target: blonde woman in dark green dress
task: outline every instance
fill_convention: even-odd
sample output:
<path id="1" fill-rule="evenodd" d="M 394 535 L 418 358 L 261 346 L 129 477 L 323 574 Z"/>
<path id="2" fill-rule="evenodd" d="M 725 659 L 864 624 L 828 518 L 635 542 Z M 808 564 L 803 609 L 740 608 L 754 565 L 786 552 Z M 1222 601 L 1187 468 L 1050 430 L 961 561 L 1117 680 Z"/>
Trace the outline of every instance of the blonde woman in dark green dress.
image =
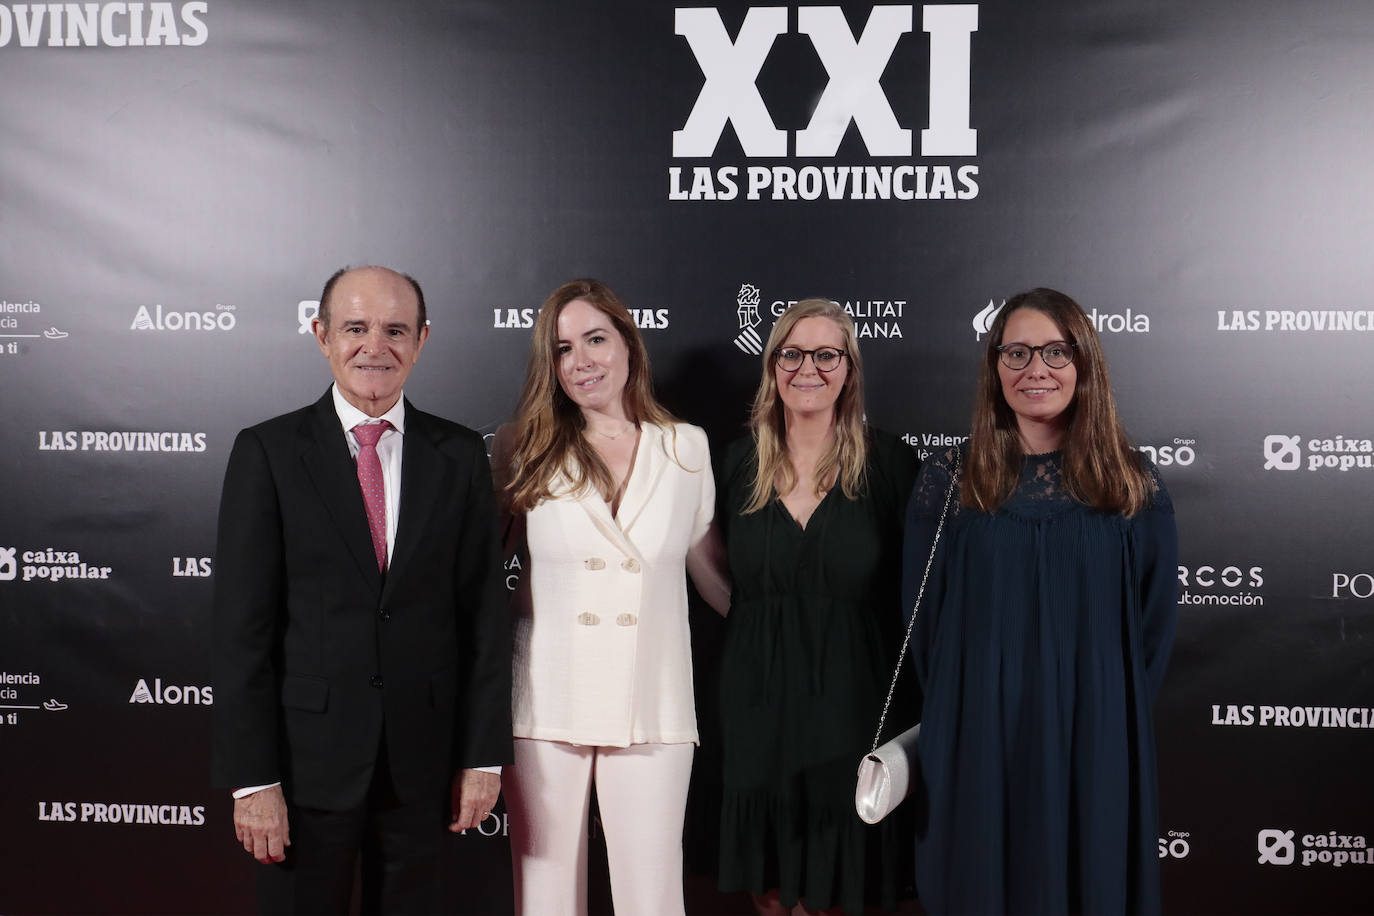
<path id="1" fill-rule="evenodd" d="M 760 913 L 864 911 L 866 905 L 893 909 L 911 868 L 909 811 L 876 826 L 865 825 L 854 813 L 856 764 L 868 749 L 901 639 L 901 539 L 903 511 L 919 466 L 915 452 L 895 437 L 872 429 L 864 422 L 862 364 L 852 321 L 838 305 L 822 298 L 796 303 L 781 316 L 769 337 L 749 435 L 729 448 L 722 478 L 720 520 L 725 529 L 734 588 L 721 664 L 723 763 L 720 882 L 723 891 L 749 890 Z M 900 708 L 888 717 L 895 724 L 910 720 Z"/>

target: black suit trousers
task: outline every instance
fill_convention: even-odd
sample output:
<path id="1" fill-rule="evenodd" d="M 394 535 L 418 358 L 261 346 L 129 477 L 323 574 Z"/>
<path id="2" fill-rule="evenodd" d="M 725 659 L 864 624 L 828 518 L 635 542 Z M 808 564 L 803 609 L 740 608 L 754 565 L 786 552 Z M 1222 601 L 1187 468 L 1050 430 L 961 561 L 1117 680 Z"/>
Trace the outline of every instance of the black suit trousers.
<path id="1" fill-rule="evenodd" d="M 448 786 L 441 786 L 424 799 L 404 804 L 398 800 L 383 740 L 379 749 L 379 759 L 366 800 L 360 805 L 344 811 L 328 811 L 287 804 L 291 842 L 285 862 L 258 867 L 258 902 L 262 914 L 349 914 L 356 878 L 360 876 L 360 913 L 365 914 L 420 914 L 437 912 L 440 902 L 440 867 L 448 806 Z"/>

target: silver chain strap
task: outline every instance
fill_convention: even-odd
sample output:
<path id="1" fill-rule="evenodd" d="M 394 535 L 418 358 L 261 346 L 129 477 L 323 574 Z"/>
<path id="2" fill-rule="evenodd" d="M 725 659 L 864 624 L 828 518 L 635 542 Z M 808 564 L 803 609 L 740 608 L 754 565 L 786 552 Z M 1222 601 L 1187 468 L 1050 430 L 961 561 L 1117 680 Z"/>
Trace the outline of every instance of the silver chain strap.
<path id="1" fill-rule="evenodd" d="M 877 749 L 890 705 L 896 689 L 901 668 L 908 651 L 908 647 L 933 561 L 941 536 L 953 494 L 958 484 L 959 466 L 959 450 L 955 448 L 950 481 L 919 589 L 901 648 L 892 680 L 884 704 L 870 753 Z"/>

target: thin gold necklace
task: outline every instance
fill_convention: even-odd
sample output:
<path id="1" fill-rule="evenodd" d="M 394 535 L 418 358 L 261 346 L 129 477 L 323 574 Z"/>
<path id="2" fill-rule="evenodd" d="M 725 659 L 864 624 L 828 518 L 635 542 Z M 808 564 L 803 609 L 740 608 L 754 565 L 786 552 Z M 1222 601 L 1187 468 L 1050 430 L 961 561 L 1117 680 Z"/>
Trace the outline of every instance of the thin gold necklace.
<path id="1" fill-rule="evenodd" d="M 637 428 L 632 424 L 613 435 L 592 427 L 592 431 L 599 435 L 611 440 L 619 439 L 632 429 Z"/>

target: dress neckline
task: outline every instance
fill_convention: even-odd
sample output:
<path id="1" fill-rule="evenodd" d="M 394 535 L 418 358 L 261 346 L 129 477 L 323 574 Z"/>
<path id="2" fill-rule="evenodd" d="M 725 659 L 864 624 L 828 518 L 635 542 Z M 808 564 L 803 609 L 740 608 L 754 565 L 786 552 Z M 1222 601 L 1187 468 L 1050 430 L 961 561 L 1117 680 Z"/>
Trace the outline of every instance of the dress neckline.
<path id="1" fill-rule="evenodd" d="M 773 503 L 799 533 L 804 534 L 808 532 L 816 518 L 828 501 L 838 485 L 838 480 L 835 485 L 831 486 L 822 497 L 808 517 L 806 524 L 802 524 L 790 511 L 779 495 L 774 491 Z"/>

